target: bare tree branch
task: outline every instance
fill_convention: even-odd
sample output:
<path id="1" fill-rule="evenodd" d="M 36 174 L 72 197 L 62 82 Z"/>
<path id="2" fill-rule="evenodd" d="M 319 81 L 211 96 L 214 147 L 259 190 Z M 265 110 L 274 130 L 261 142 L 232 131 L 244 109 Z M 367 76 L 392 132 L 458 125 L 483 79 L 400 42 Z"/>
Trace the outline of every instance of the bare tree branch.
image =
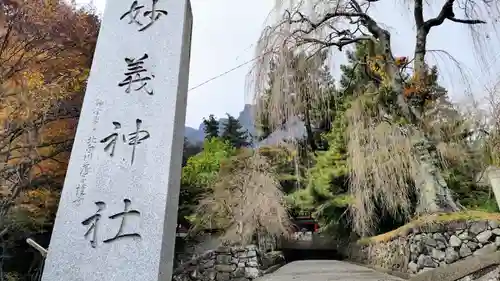
<path id="1" fill-rule="evenodd" d="M 319 44 L 325 47 L 327 47 L 336 46 L 340 52 L 341 51 L 343 47 L 351 44 L 356 43 L 367 40 L 372 40 L 373 38 L 369 36 L 359 36 L 361 37 L 351 38 L 344 37 L 336 41 L 332 41 L 328 42 L 326 41 L 322 41 L 318 39 L 312 38 L 301 38 L 300 40 L 305 43 L 314 43 Z"/>
<path id="2" fill-rule="evenodd" d="M 77 98 L 84 87 L 99 25 L 98 19 L 76 9 L 64 2 L 52 1 L 53 5 L 48 5 L 43 1 L 17 1 L 5 0 L 0 2 L 0 16 L 2 29 L 0 33 L 0 189 L 2 196 L 0 204 L 0 225 L 3 226 L 12 206 L 19 203 L 19 198 L 31 189 L 45 187 L 56 189 L 61 187 L 69 154 L 71 150 L 76 122 L 79 116 L 81 101 Z"/>
<path id="3" fill-rule="evenodd" d="M 455 15 L 453 9 L 453 5 L 455 1 L 456 0 L 447 0 L 442 7 L 440 12 L 437 17 L 429 19 L 430 20 L 425 21 L 424 26 L 426 29 L 430 30 L 430 28 L 441 25 L 446 19 L 450 20 L 451 21 L 466 24 L 485 24 L 486 22 L 482 20 L 476 19 L 459 19 L 455 18 Z"/>
<path id="4" fill-rule="evenodd" d="M 446 0 L 437 16 L 429 19 L 424 22 L 423 19 L 423 13 L 422 0 L 415 0 L 414 12 L 417 29 L 416 38 L 416 43 L 414 51 L 414 69 L 415 73 L 414 76 L 417 82 L 422 84 L 426 72 L 425 65 L 425 57 L 427 50 L 427 38 L 430 31 L 433 27 L 440 26 L 447 19 L 454 22 L 466 24 L 482 24 L 486 23 L 485 21 L 476 19 L 457 19 L 454 14 L 453 7 L 455 0 Z"/>

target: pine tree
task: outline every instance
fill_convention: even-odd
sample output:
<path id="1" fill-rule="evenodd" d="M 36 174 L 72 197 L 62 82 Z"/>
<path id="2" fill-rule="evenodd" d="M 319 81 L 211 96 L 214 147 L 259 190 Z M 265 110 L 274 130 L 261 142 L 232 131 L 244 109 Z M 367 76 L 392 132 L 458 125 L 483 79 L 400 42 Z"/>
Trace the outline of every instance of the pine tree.
<path id="1" fill-rule="evenodd" d="M 347 128 L 346 111 L 357 94 L 364 92 L 373 78 L 367 73 L 362 61 L 367 53 L 367 46 L 363 44 L 358 44 L 353 52 L 347 52 L 348 63 L 341 66 L 340 88 L 335 93 L 334 110 L 329 130 L 322 133 L 321 138 L 326 145 L 324 151 L 317 151 L 314 157 L 314 164 L 308 171 L 308 183 L 305 189 L 299 189 L 292 193 L 289 197 L 294 204 L 305 211 L 312 211 L 314 217 L 321 223 L 323 231 L 331 231 L 340 236 L 342 229 L 351 229 L 351 226 L 346 227 L 347 222 L 342 219 L 344 213 L 354 198 L 348 193 L 349 183 L 349 165 L 347 149 Z"/>
<path id="2" fill-rule="evenodd" d="M 229 114 L 227 114 L 228 119 L 224 125 L 223 130 L 221 137 L 225 140 L 230 142 L 234 147 L 239 148 L 249 146 L 250 144 L 248 140 L 248 131 L 244 130 L 238 119 L 235 118 Z"/>
<path id="3" fill-rule="evenodd" d="M 205 137 L 205 139 L 209 139 L 219 137 L 219 121 L 215 119 L 214 115 L 211 114 L 206 120 L 204 117 L 203 121 Z"/>

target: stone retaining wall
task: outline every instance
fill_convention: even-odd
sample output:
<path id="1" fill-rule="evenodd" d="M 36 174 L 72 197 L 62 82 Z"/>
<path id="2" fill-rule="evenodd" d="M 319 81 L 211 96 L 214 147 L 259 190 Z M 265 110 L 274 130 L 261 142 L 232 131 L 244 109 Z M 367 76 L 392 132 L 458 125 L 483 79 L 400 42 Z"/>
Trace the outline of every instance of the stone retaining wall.
<path id="1" fill-rule="evenodd" d="M 445 232 L 427 233 L 417 234 L 410 236 L 410 261 L 408 265 L 410 272 L 415 273 L 442 265 L 449 264 L 472 255 L 480 255 L 495 252 L 500 244 L 500 229 L 497 222 L 491 222 L 481 221 L 468 224 L 462 223 L 459 229 L 451 230 Z"/>
<path id="2" fill-rule="evenodd" d="M 283 256 L 278 252 L 267 253 L 262 255 L 255 244 L 244 247 L 219 247 L 215 250 L 208 251 L 192 260 L 181 265 L 174 271 L 172 281 L 210 281 L 214 280 L 221 281 L 247 281 L 252 280 L 262 275 L 265 270 L 273 265 L 278 264 L 284 260 Z"/>
<path id="3" fill-rule="evenodd" d="M 454 263 L 465 259 L 469 257 L 490 254 L 497 251 L 500 244 L 500 227 L 498 222 L 490 221 L 464 221 L 462 222 L 451 222 L 446 224 L 434 225 L 409 229 L 389 241 L 360 246 L 352 251 L 359 251 L 360 255 L 353 255 L 353 259 L 362 262 L 378 267 L 394 271 L 416 274 Z M 498 265 L 478 272 L 459 280 L 474 280 L 486 274 L 498 276 Z M 500 278 L 496 279 L 489 278 L 488 280 L 500 280 Z"/>

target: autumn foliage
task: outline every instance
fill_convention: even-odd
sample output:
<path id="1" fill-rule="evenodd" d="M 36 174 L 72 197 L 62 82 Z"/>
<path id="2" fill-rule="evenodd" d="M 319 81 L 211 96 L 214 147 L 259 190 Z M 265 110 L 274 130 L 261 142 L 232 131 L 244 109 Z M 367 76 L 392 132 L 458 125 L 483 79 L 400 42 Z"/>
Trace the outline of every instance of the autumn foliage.
<path id="1" fill-rule="evenodd" d="M 0 236 L 2 240 L 13 237 L 15 232 L 46 231 L 50 230 L 71 149 L 85 86 L 97 37 L 99 22 L 98 18 L 89 11 L 76 9 L 64 1 L 52 0 L 37 1 L 5 0 L 0 3 L 0 195 Z"/>

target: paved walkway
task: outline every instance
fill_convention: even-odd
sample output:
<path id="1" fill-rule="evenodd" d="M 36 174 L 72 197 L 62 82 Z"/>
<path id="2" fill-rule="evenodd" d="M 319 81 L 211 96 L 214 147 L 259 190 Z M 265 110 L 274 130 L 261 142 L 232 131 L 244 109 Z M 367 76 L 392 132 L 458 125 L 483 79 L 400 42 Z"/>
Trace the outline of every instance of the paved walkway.
<path id="1" fill-rule="evenodd" d="M 294 280 L 301 281 L 335 281 L 339 280 L 346 281 L 398 281 L 404 280 L 397 277 L 378 272 L 369 268 L 364 267 L 345 262 L 332 260 L 305 260 L 301 261 L 295 261 L 287 264 L 273 273 L 263 276 L 255 281 L 290 281 Z"/>

